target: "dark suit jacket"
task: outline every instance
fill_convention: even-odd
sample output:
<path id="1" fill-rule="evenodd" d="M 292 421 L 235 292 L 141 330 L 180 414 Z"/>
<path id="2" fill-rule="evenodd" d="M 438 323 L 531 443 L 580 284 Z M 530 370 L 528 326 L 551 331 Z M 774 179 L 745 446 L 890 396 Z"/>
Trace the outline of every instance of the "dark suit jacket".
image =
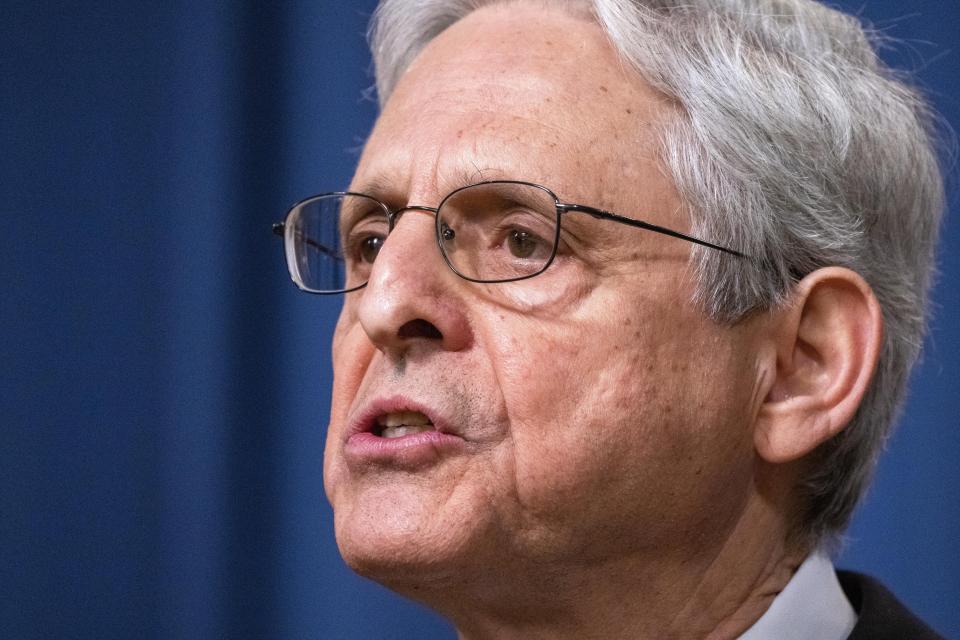
<path id="1" fill-rule="evenodd" d="M 942 636 L 936 633 L 916 617 L 888 590 L 877 581 L 867 576 L 852 572 L 838 571 L 838 577 L 844 592 L 858 615 L 858 621 L 848 640 L 944 640 Z"/>

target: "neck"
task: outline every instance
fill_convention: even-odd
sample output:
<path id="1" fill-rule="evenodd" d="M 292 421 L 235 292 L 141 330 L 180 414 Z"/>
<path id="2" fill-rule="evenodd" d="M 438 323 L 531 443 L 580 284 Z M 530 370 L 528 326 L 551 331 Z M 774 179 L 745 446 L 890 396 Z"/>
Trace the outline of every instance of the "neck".
<path id="1" fill-rule="evenodd" d="M 805 558 L 807 550 L 787 548 L 785 518 L 758 495 L 752 496 L 732 526 L 719 541 L 709 540 L 709 534 L 674 549 L 648 551 L 585 566 L 551 564 L 536 566 L 520 561 L 510 575 L 486 576 L 470 583 L 469 593 L 455 589 L 435 598 L 424 598 L 434 608 L 453 621 L 462 640 L 530 638 L 682 638 L 735 639 L 759 619 Z"/>

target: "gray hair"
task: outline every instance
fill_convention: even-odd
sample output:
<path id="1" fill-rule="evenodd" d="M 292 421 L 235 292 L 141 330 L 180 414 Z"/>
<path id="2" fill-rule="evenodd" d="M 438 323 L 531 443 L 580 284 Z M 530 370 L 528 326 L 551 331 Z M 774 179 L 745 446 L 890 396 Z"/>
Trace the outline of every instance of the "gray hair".
<path id="1" fill-rule="evenodd" d="M 796 536 L 809 545 L 842 532 L 865 488 L 904 396 L 907 379 L 922 345 L 939 222 L 945 202 L 935 142 L 936 118 L 920 94 L 878 58 L 870 36 L 855 18 L 808 0 L 568 0 L 561 5 L 593 16 L 620 54 L 639 74 L 680 108 L 661 136 L 661 155 L 688 209 L 695 235 L 756 257 L 759 265 L 714 251 L 694 249 L 698 303 L 715 322 L 732 324 L 756 311 L 784 305 L 797 281 L 820 267 L 838 264 L 860 273 L 872 287 L 884 312 L 885 332 L 878 371 L 851 425 L 817 451 L 815 463 L 802 485 L 803 510 L 794 523 Z M 440 32 L 478 7 L 504 0 L 381 0 L 370 29 L 379 98 L 382 105 L 413 58 Z"/>

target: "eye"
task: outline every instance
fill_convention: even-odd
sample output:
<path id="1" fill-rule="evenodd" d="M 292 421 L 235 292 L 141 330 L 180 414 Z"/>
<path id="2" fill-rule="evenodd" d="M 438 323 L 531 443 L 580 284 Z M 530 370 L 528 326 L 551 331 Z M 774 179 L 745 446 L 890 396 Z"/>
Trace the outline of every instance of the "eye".
<path id="1" fill-rule="evenodd" d="M 366 273 L 374 262 L 383 246 L 389 232 L 387 219 L 375 211 L 354 223 L 352 227 L 346 230 L 343 242 L 345 249 L 345 256 L 352 269 L 361 269 Z"/>
<path id="2" fill-rule="evenodd" d="M 506 238 L 506 244 L 509 251 L 514 257 L 525 259 L 533 257 L 537 254 L 538 250 L 542 251 L 547 249 L 546 243 L 538 237 L 522 229 L 511 229 Z"/>
<path id="3" fill-rule="evenodd" d="M 501 259 L 505 258 L 514 261 L 521 261 L 528 264 L 549 261 L 553 248 L 553 239 L 552 230 L 547 227 L 539 216 L 526 214 L 516 211 L 511 214 L 510 219 L 501 220 L 497 228 L 492 232 L 491 237 L 500 253 Z"/>
<path id="4" fill-rule="evenodd" d="M 358 253 L 361 260 L 369 264 L 373 263 L 384 243 L 385 239 L 383 236 L 375 235 L 365 237 L 359 242 Z"/>
<path id="5" fill-rule="evenodd" d="M 441 239 L 446 243 L 452 241 L 456 236 L 456 232 L 444 221 L 441 225 Z"/>

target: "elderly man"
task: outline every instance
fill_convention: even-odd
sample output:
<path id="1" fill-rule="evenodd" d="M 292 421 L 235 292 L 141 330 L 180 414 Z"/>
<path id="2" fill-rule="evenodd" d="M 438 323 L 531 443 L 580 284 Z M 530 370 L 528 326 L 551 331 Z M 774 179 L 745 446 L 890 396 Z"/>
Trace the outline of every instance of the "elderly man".
<path id="1" fill-rule="evenodd" d="M 439 611 L 465 638 L 935 638 L 879 585 L 863 576 L 835 573 L 826 553 L 863 491 L 921 343 L 932 256 L 943 196 L 925 103 L 878 61 L 857 21 L 809 0 L 651 0 L 535 1 L 384 0 L 373 20 L 373 47 L 382 112 L 365 148 L 349 192 L 320 195 L 297 204 L 280 226 L 295 283 L 308 292 L 345 294 L 333 346 L 335 380 L 324 473 L 341 553 L 353 569 Z"/>

